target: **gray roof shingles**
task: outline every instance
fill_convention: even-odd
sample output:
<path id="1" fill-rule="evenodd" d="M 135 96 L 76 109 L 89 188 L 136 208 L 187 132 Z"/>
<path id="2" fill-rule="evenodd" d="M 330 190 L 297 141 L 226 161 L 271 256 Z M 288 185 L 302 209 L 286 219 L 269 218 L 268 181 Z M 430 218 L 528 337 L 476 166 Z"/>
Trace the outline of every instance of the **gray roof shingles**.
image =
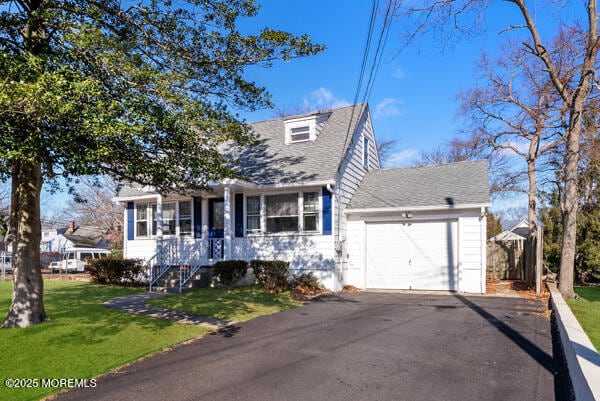
<path id="1" fill-rule="evenodd" d="M 239 164 L 235 167 L 248 181 L 260 185 L 287 184 L 301 184 L 319 181 L 333 181 L 345 150 L 349 145 L 357 125 L 366 109 L 366 104 L 352 105 L 305 115 L 318 114 L 329 114 L 328 118 L 324 123 L 316 140 L 285 145 L 285 128 L 284 121 L 302 116 L 291 116 L 249 124 L 258 138 L 258 145 L 239 147 L 222 145 L 222 151 Z M 123 186 L 118 197 L 132 197 L 146 195 L 156 192 L 145 192 L 139 185 L 131 184 Z M 348 125 L 352 116 L 353 123 Z"/>
<path id="2" fill-rule="evenodd" d="M 441 165 L 407 168 L 401 168 L 381 170 L 372 170 L 365 176 L 360 186 L 353 196 L 349 206 L 349 209 L 419 207 L 439 207 L 480 204 L 489 204 L 488 165 L 486 160 L 479 160 Z"/>
<path id="3" fill-rule="evenodd" d="M 331 113 L 321 130 L 316 140 L 297 143 L 286 145 L 284 120 L 298 117 L 295 116 L 249 124 L 260 139 L 258 145 L 232 150 L 232 154 L 239 162 L 239 171 L 247 177 L 249 181 L 260 185 L 306 183 L 313 181 L 330 181 L 334 179 L 340 162 L 345 151 L 344 146 L 348 147 L 357 123 L 362 116 L 363 105 L 357 105 L 338 108 L 323 113 Z M 351 115 L 354 122 L 349 126 Z"/>

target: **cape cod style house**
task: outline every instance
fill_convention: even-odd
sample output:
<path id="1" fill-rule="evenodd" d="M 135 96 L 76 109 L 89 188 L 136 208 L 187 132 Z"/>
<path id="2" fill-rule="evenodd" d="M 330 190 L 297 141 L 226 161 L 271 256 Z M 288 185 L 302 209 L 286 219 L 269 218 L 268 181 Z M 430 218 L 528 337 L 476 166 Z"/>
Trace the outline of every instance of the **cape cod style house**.
<path id="1" fill-rule="evenodd" d="M 289 261 L 292 273 L 313 272 L 328 289 L 339 290 L 346 284 L 362 288 L 451 290 L 485 293 L 486 209 L 489 205 L 487 161 L 466 162 L 437 166 L 381 170 L 368 105 L 354 105 L 326 111 L 253 123 L 251 127 L 260 139 L 258 145 L 234 151 L 245 179 L 228 179 L 214 185 L 211 192 L 164 196 L 146 188 L 125 187 L 116 200 L 126 205 L 124 255 L 130 258 L 144 258 L 154 269 L 155 278 L 169 266 L 187 266 L 183 281 L 196 269 L 222 259 L 279 259 Z"/>

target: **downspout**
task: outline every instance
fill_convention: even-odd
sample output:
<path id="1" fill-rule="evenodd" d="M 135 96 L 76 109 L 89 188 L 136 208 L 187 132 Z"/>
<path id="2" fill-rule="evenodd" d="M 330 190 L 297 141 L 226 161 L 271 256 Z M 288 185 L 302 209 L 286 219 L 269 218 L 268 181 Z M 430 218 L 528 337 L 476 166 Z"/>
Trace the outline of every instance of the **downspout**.
<path id="1" fill-rule="evenodd" d="M 481 222 L 480 237 L 481 245 L 480 260 L 481 258 L 480 265 L 481 276 L 480 279 L 480 291 L 482 294 L 486 293 L 487 261 L 487 247 L 486 234 L 487 220 L 486 218 L 487 212 L 485 207 L 481 207 Z"/>

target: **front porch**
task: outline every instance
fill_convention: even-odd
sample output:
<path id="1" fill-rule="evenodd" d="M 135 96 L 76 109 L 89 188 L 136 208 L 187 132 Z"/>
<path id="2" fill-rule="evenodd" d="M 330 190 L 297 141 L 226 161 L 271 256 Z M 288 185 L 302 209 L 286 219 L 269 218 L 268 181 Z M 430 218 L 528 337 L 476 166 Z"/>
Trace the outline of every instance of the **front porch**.
<path id="1" fill-rule="evenodd" d="M 319 235 L 298 235 L 270 236 L 259 235 L 250 237 L 226 239 L 222 238 L 214 239 L 209 238 L 205 239 L 166 237 L 159 239 L 150 239 L 142 241 L 130 241 L 127 257 L 144 259 L 148 267 L 151 280 L 155 282 L 170 270 L 176 270 L 174 280 L 183 287 L 204 266 L 210 266 L 220 260 L 242 260 L 249 261 L 255 259 L 271 260 L 276 259 L 290 262 L 290 271 L 295 274 L 311 271 L 327 287 L 331 289 L 336 288 L 334 270 L 335 263 L 331 237 Z"/>
<path id="2" fill-rule="evenodd" d="M 332 193 L 325 187 L 318 186 L 264 190 L 260 190 L 251 184 L 229 181 L 213 187 L 212 191 L 183 195 L 171 194 L 167 196 L 151 192 L 133 197 L 119 199 L 126 205 L 125 218 L 127 222 L 124 254 L 128 258 L 137 258 L 145 260 L 151 273 L 152 281 L 157 280 L 169 270 L 178 267 L 180 282 L 188 280 L 203 266 L 209 266 L 220 260 L 250 260 L 255 259 L 272 260 L 277 259 L 290 262 L 290 270 L 295 273 L 311 271 L 329 288 L 335 287 L 333 276 L 336 255 L 332 233 Z"/>

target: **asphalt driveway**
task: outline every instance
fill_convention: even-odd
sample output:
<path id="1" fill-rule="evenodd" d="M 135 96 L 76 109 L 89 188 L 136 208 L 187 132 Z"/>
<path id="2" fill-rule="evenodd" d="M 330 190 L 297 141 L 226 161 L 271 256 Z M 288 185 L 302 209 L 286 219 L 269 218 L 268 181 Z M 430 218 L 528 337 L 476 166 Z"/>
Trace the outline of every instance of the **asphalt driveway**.
<path id="1" fill-rule="evenodd" d="M 545 309 L 541 302 L 528 299 L 474 296 L 359 293 L 325 297 L 297 309 L 253 320 L 136 363 L 121 371 L 99 379 L 95 388 L 73 390 L 58 396 L 58 400 L 226 400 L 230 401 L 311 400 L 428 400 L 554 400 L 555 363 L 553 359 L 550 320 L 538 314 Z"/>

